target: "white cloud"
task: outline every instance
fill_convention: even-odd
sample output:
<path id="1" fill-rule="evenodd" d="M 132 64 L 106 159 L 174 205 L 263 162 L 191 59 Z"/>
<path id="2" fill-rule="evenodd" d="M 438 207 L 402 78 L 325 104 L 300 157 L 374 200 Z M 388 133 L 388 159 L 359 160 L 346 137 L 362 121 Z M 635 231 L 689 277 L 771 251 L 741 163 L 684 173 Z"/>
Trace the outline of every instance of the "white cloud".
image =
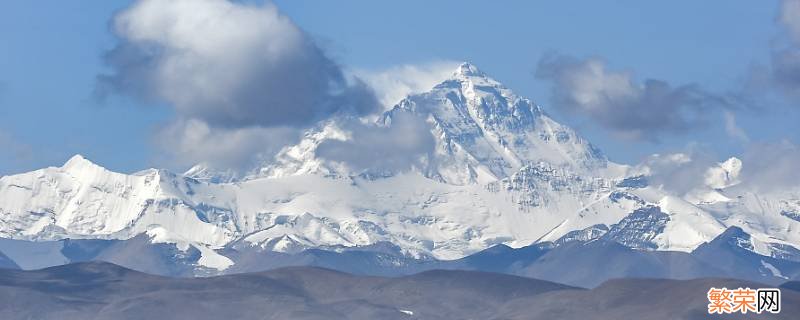
<path id="1" fill-rule="evenodd" d="M 296 142 L 299 138 L 298 130 L 291 127 L 273 127 L 219 128 L 213 127 L 200 120 L 191 119 L 176 121 L 161 129 L 157 132 L 155 142 L 165 153 L 164 160 L 173 163 L 178 166 L 186 167 L 201 163 L 210 168 L 218 170 L 225 170 L 232 169 L 237 174 L 242 174 L 244 170 L 251 168 L 261 160 L 268 158 L 277 153 L 284 145 Z"/>
<path id="2" fill-rule="evenodd" d="M 641 172 L 647 175 L 652 185 L 661 187 L 666 190 L 683 195 L 698 188 L 715 187 L 723 187 L 737 184 L 739 188 L 756 192 L 763 192 L 782 191 L 787 189 L 800 187 L 800 147 L 789 141 L 785 140 L 774 143 L 750 143 L 746 145 L 741 159 L 731 158 L 724 163 L 720 163 L 717 156 L 708 152 L 707 148 L 690 147 L 687 152 L 651 156 L 640 164 L 638 168 Z"/>
<path id="3" fill-rule="evenodd" d="M 349 133 L 350 137 L 347 141 L 335 140 L 326 140 L 319 145 L 316 150 L 317 156 L 340 163 L 357 172 L 383 173 L 407 170 L 415 166 L 421 167 L 426 158 L 433 154 L 435 146 L 435 140 L 431 132 L 431 127 L 424 119 L 414 115 L 403 113 L 396 113 L 388 121 L 389 126 L 365 125 L 356 121 L 345 123 L 343 128 Z"/>
<path id="4" fill-rule="evenodd" d="M 712 156 L 696 148 L 691 148 L 691 150 L 684 153 L 662 154 L 655 154 L 649 157 L 639 166 L 647 175 L 650 183 L 663 189 L 680 195 L 684 195 L 699 187 L 705 186 L 706 180 L 706 175 L 709 169 L 718 166 Z"/>
<path id="5" fill-rule="evenodd" d="M 370 98 L 372 93 L 363 85 L 349 83 L 338 66 L 299 28 L 270 3 L 259 6 L 240 4 L 224 0 L 140 0 L 116 16 L 113 21 L 113 30 L 122 42 L 106 56 L 115 73 L 101 77 L 101 83 L 114 90 L 168 102 L 184 117 L 201 119 L 215 126 L 268 126 L 305 125 L 344 108 L 361 114 L 370 112 L 377 106 Z"/>
<path id="6" fill-rule="evenodd" d="M 553 84 L 553 105 L 569 113 L 581 115 L 624 138 L 657 141 L 663 134 L 678 134 L 697 127 L 705 120 L 704 115 L 708 110 L 721 107 L 728 107 L 730 103 L 727 98 L 718 96 L 705 91 L 695 85 L 685 85 L 674 87 L 665 81 L 648 79 L 641 83 L 636 82 L 630 72 L 616 72 L 607 69 L 605 61 L 595 58 L 582 60 L 562 55 L 552 54 L 544 57 L 539 63 L 536 75 L 541 79 L 550 80 Z"/>
<path id="7" fill-rule="evenodd" d="M 339 66 L 325 55 L 313 40 L 270 2 L 256 5 L 226 0 L 138 0 L 113 18 L 112 27 L 119 40 L 118 45 L 105 56 L 112 73 L 99 76 L 98 87 L 101 91 L 120 93 L 147 100 L 164 102 L 176 110 L 176 119 L 156 134 L 158 143 L 178 165 L 190 165 L 194 162 L 203 162 L 224 170 L 243 170 L 276 147 L 292 143 L 298 131 L 334 114 L 361 116 L 380 110 L 380 106 L 372 91 L 356 77 L 346 77 Z"/>
<path id="8" fill-rule="evenodd" d="M 460 62 L 448 61 L 438 61 L 429 63 L 417 65 L 406 64 L 381 70 L 374 70 L 356 69 L 351 72 L 362 79 L 375 90 L 376 94 L 384 108 L 388 109 L 410 94 L 424 92 L 430 90 L 437 84 L 445 80 L 454 73 Z"/>
<path id="9" fill-rule="evenodd" d="M 777 143 L 756 143 L 749 145 L 742 158 L 743 166 L 741 176 L 741 180 L 747 186 L 758 191 L 779 191 L 789 187 L 796 187 L 800 186 L 800 147 L 789 141 L 785 140 Z"/>

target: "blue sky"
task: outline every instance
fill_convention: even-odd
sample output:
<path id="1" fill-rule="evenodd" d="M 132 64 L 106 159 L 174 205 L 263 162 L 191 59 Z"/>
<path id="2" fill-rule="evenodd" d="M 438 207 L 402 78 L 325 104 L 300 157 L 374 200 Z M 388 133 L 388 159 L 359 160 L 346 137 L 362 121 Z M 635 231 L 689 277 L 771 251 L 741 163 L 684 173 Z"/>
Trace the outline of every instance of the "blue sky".
<path id="1" fill-rule="evenodd" d="M 401 1 L 316 1 L 276 0 L 277 8 L 310 36 L 328 57 L 346 69 L 382 70 L 401 65 L 424 65 L 438 61 L 469 61 L 524 96 L 539 103 L 558 120 L 572 126 L 607 153 L 612 160 L 634 164 L 650 153 L 682 151 L 689 147 L 709 149 L 719 158 L 740 154 L 752 141 L 771 142 L 785 140 L 800 143 L 800 132 L 796 128 L 800 113 L 797 101 L 774 93 L 750 96 L 745 89 L 755 71 L 769 67 L 772 52 L 786 40 L 786 30 L 777 22 L 780 1 L 532 1 Z M 111 169 L 130 172 L 153 166 L 186 169 L 163 158 L 154 133 L 174 119 L 176 111 L 162 103 L 113 94 L 97 98 L 97 75 L 110 72 L 102 57 L 121 41 L 111 30 L 113 14 L 129 6 L 132 1 L 32 1 L 13 0 L 0 2 L 0 148 L 0 175 L 60 164 L 77 152 Z M 637 83 L 652 78 L 662 80 L 674 86 L 693 84 L 717 96 L 748 94 L 748 101 L 730 109 L 712 108 L 702 111 L 705 121 L 687 130 L 676 130 L 660 135 L 658 141 L 622 138 L 591 118 L 553 107 L 553 82 L 535 76 L 539 60 L 549 52 L 581 59 L 599 58 L 610 72 L 628 72 Z M 736 125 L 747 135 L 749 143 L 734 137 L 725 130 L 724 112 L 734 117 Z"/>

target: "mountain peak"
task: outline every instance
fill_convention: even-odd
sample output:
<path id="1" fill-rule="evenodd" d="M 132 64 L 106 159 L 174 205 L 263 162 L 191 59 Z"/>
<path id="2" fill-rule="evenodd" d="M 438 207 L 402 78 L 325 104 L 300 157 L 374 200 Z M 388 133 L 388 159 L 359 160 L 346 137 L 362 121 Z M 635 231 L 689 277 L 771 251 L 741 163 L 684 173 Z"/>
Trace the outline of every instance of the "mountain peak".
<path id="1" fill-rule="evenodd" d="M 607 166 L 607 160 L 599 151 L 570 128 L 560 124 L 548 117 L 538 105 L 514 92 L 470 63 L 464 61 L 450 77 L 427 92 L 410 95 L 382 117 L 378 122 L 386 125 L 395 114 L 407 112 L 426 118 L 431 125 L 433 137 L 437 137 L 437 158 L 422 170 L 427 175 L 448 183 L 460 185 L 496 181 L 510 176 L 524 166 L 541 162 L 546 162 L 556 167 L 568 167 L 580 172 Z"/>
<path id="2" fill-rule="evenodd" d="M 471 92 L 479 91 L 487 93 L 489 95 L 500 95 L 509 100 L 517 100 L 521 98 L 514 94 L 511 90 L 488 74 L 479 69 L 474 65 L 468 62 L 464 62 L 455 69 L 451 76 L 433 88 L 431 91 L 455 89 L 459 89 L 463 92 L 467 93 L 467 96 L 472 96 Z"/>
<path id="3" fill-rule="evenodd" d="M 85 157 L 79 154 L 76 154 L 67 161 L 61 168 L 64 172 L 70 172 L 74 175 L 76 175 L 80 172 L 89 171 L 104 170 L 106 169 L 102 167 L 85 158 Z"/>
<path id="4" fill-rule="evenodd" d="M 90 161 L 80 154 L 77 154 L 73 156 L 61 167 L 68 170 L 72 168 L 80 167 L 88 165 L 96 165 Z"/>
<path id="5" fill-rule="evenodd" d="M 481 71 L 474 65 L 468 62 L 462 62 L 459 66 L 454 73 L 455 76 L 472 77 L 486 77 L 486 74 Z"/>

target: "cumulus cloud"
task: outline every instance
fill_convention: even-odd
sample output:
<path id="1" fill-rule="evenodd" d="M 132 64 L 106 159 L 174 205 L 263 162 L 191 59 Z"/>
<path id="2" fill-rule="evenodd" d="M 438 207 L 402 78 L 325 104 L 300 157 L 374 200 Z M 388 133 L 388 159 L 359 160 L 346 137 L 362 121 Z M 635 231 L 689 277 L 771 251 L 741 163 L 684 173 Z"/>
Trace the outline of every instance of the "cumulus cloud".
<path id="1" fill-rule="evenodd" d="M 122 42 L 107 54 L 107 61 L 115 72 L 101 77 L 101 82 L 111 89 L 127 93 L 168 102 L 183 116 L 201 119 L 212 125 L 234 127 L 254 125 L 269 126 L 302 125 L 307 124 L 345 108 L 356 113 L 370 113 L 376 105 L 369 98 L 372 94 L 365 85 L 349 83 L 338 65 L 328 58 L 311 39 L 271 3 L 255 6 L 234 3 L 226 0 L 140 0 L 113 19 L 113 30 Z"/>
<path id="2" fill-rule="evenodd" d="M 422 163 L 428 155 L 432 155 L 435 145 L 434 138 L 431 133 L 429 124 L 419 117 L 402 113 L 398 113 L 393 116 L 387 126 L 366 125 L 355 122 L 349 124 L 345 127 L 350 131 L 351 139 L 345 141 L 339 140 L 327 140 L 318 146 L 316 153 L 319 157 L 342 163 L 356 171 L 378 173 L 409 169 L 413 165 Z"/>
<path id="3" fill-rule="evenodd" d="M 693 190 L 706 184 L 706 178 L 709 168 L 718 166 L 713 155 L 695 147 L 686 152 L 667 154 L 656 154 L 649 157 L 639 166 L 645 170 L 649 181 L 652 185 L 661 187 L 663 189 L 682 196 Z"/>
<path id="4" fill-rule="evenodd" d="M 428 63 L 416 65 L 407 64 L 379 70 L 354 69 L 353 73 L 371 86 L 375 91 L 380 100 L 381 104 L 387 109 L 392 107 L 409 94 L 424 92 L 429 90 L 452 75 L 459 65 L 459 62 L 451 61 L 437 61 Z"/>
<path id="5" fill-rule="evenodd" d="M 296 142 L 300 138 L 297 129 L 290 127 L 260 127 L 256 126 L 241 128 L 215 128 L 203 121 L 194 119 L 176 121 L 158 130 L 154 143 L 163 150 L 169 151 L 159 159 L 183 167 L 187 167 L 199 164 L 215 170 L 226 171 L 231 170 L 237 174 L 241 174 L 278 152 L 284 145 Z"/>
<path id="6" fill-rule="evenodd" d="M 264 154 L 277 143 L 289 143 L 287 132 L 292 128 L 299 130 L 334 114 L 362 116 L 380 109 L 379 104 L 370 88 L 356 77 L 347 77 L 339 66 L 329 58 L 313 40 L 270 2 L 258 5 L 222 0 L 138 0 L 114 17 L 111 28 L 119 40 L 118 45 L 106 54 L 106 61 L 112 72 L 97 77 L 100 93 L 119 93 L 151 101 L 164 102 L 176 110 L 176 121 L 159 132 L 158 140 L 180 163 L 211 162 L 221 165 L 241 165 L 247 154 Z"/>
<path id="7" fill-rule="evenodd" d="M 796 187 L 800 186 L 800 147 L 789 141 L 782 141 L 777 143 L 755 143 L 750 145 L 745 152 L 742 159 L 743 165 L 741 176 L 743 184 L 758 191 L 779 191 L 789 187 Z"/>
<path id="8" fill-rule="evenodd" d="M 553 100 L 554 106 L 569 113 L 581 115 L 591 119 L 603 127 L 623 137 L 638 140 L 658 141 L 663 134 L 680 133 L 703 124 L 705 119 L 703 115 L 711 109 L 730 106 L 730 101 L 726 98 L 709 93 L 695 85 L 684 85 L 675 87 L 664 81 L 649 78 L 640 84 L 635 81 L 632 74 L 628 72 L 615 72 L 607 69 L 605 61 L 595 58 L 582 60 L 565 55 L 551 54 L 545 56 L 539 63 L 536 74 L 538 78 L 553 82 Z"/>
<path id="9" fill-rule="evenodd" d="M 734 185 L 740 189 L 756 192 L 765 192 L 782 191 L 792 188 L 800 187 L 800 146 L 787 140 L 769 143 L 761 142 L 755 142 L 745 145 L 745 150 L 739 160 L 732 158 L 728 161 L 737 164 L 728 169 L 735 170 L 726 174 L 721 173 L 722 165 L 717 155 L 710 152 L 708 148 L 691 147 L 685 152 L 669 154 L 658 154 L 650 156 L 638 166 L 639 170 L 647 176 L 652 185 L 656 186 L 679 195 L 684 195 L 696 189 L 709 187 L 716 188 Z M 737 165 L 741 164 L 740 170 Z M 731 180 L 726 182 L 720 180 Z"/>

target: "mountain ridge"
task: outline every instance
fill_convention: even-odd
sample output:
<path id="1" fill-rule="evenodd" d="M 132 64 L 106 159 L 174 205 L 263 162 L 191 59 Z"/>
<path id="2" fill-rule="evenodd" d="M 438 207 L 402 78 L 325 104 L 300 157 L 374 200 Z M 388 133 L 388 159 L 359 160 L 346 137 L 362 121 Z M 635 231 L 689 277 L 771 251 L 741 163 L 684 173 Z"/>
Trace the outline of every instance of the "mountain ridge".
<path id="1" fill-rule="evenodd" d="M 737 179 L 743 163 L 733 159 L 709 168 L 705 183 L 683 196 L 649 182 L 650 168 L 614 164 L 572 129 L 554 122 L 541 107 L 518 95 L 469 64 L 463 64 L 447 79 L 428 92 L 410 95 L 376 121 L 377 128 L 391 128 L 403 113 L 424 119 L 435 142 L 434 151 L 409 169 L 375 172 L 356 170 L 317 155 L 316 150 L 323 141 L 353 139 L 344 122 L 330 119 L 309 130 L 300 142 L 281 151 L 274 162 L 257 170 L 257 174 L 240 180 L 203 171 L 202 166 L 188 172 L 204 176 L 187 176 L 153 168 L 128 175 L 109 171 L 78 155 L 63 165 L 0 178 L 0 237 L 35 240 L 81 239 L 131 239 L 144 234 L 149 242 L 175 244 L 180 251 L 200 254 L 199 267 L 226 270 L 234 262 L 221 252 L 230 244 L 255 250 L 294 253 L 313 248 L 327 249 L 368 247 L 380 243 L 392 243 L 404 255 L 419 259 L 458 259 L 498 244 L 521 247 L 540 242 L 555 241 L 571 232 L 602 233 L 627 246 L 641 250 L 690 252 L 736 225 L 750 234 L 748 250 L 764 256 L 800 257 L 800 222 L 791 215 L 800 208 L 800 188 L 773 193 L 756 193 L 741 187 Z"/>

